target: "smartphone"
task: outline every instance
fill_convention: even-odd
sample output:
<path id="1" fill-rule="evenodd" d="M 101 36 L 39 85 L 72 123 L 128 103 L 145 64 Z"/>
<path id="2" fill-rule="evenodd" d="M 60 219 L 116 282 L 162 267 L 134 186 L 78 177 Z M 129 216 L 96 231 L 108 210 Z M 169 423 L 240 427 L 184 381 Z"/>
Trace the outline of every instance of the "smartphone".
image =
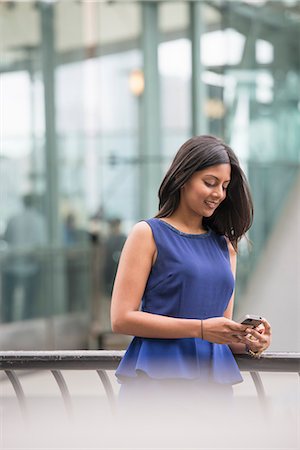
<path id="1" fill-rule="evenodd" d="M 247 314 L 238 321 L 239 323 L 255 328 L 262 323 L 262 317 L 250 314 Z"/>

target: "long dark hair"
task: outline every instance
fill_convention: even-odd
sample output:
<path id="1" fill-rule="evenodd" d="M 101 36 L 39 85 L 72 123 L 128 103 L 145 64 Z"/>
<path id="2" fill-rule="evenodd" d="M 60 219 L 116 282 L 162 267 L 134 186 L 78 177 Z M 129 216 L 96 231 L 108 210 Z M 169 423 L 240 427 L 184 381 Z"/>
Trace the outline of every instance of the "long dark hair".
<path id="1" fill-rule="evenodd" d="M 179 205 L 180 195 L 180 189 L 195 172 L 217 164 L 229 163 L 231 166 L 231 180 L 228 186 L 226 197 L 210 217 L 203 217 L 203 226 L 210 228 L 219 234 L 224 235 L 229 239 L 236 251 L 238 242 L 245 234 L 251 226 L 253 221 L 253 204 L 249 187 L 245 174 L 241 168 L 237 157 L 231 148 L 220 139 L 216 137 L 207 135 L 193 137 L 184 143 L 178 151 L 160 186 L 158 194 L 159 198 L 159 210 L 155 217 L 157 218 L 168 217 L 176 210 Z"/>

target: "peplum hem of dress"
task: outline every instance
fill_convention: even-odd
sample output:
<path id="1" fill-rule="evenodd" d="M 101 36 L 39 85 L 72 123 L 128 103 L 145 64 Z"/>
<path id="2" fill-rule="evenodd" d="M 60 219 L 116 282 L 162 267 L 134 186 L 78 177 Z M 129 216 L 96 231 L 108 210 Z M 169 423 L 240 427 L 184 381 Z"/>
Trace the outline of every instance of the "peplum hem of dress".
<path id="1" fill-rule="evenodd" d="M 155 379 L 199 379 L 205 382 L 215 382 L 221 384 L 236 384 L 243 381 L 240 371 L 231 350 L 227 344 L 216 344 L 197 338 L 161 339 L 154 338 L 134 337 L 127 349 L 115 373 L 118 383 L 123 383 L 127 380 L 137 377 L 143 373 L 149 377 Z"/>

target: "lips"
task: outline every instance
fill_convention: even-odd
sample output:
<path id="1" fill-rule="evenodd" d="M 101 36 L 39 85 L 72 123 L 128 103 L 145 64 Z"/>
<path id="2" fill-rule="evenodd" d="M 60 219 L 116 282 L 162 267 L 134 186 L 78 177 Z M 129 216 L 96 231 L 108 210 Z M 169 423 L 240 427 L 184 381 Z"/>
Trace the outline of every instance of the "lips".
<path id="1" fill-rule="evenodd" d="M 204 201 L 204 202 L 210 209 L 214 209 L 218 206 L 218 202 L 208 201 Z"/>

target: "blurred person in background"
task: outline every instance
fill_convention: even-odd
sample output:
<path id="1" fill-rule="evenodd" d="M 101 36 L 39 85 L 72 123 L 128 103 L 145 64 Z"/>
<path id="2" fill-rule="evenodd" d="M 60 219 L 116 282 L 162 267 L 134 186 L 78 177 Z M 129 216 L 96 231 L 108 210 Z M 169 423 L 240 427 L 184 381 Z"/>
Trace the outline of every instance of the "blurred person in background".
<path id="1" fill-rule="evenodd" d="M 65 218 L 63 230 L 63 241 L 66 248 L 66 281 L 68 296 L 68 311 L 74 311 L 80 306 L 82 299 L 79 297 L 82 295 L 81 288 L 81 257 L 78 251 L 79 246 L 88 241 L 88 233 L 84 230 L 78 227 L 76 216 L 74 212 L 69 212 Z"/>
<path id="2" fill-rule="evenodd" d="M 232 385 L 244 381 L 232 353 L 249 353 L 256 358 L 270 346 L 270 324 L 264 319 L 260 329 L 255 330 L 232 320 L 234 301 L 234 291 L 238 243 L 252 225 L 253 207 L 248 183 L 233 150 L 218 138 L 211 136 L 196 136 L 184 143 L 177 153 L 159 188 L 159 211 L 154 217 L 135 224 L 123 248 L 112 294 L 111 319 L 113 332 L 134 336 L 116 372 L 117 381 L 121 384 L 119 395 L 119 406 L 127 412 L 129 407 L 138 415 L 145 412 L 153 405 L 154 412 L 164 406 L 169 406 L 172 411 L 195 405 L 198 413 L 200 407 L 204 415 L 212 405 L 214 411 L 227 411 L 221 406 L 232 405 L 233 393 Z"/>
<path id="3" fill-rule="evenodd" d="M 27 194 L 23 196 L 23 209 L 18 213 L 9 219 L 4 235 L 4 239 L 8 246 L 9 254 L 4 263 L 3 271 L 2 290 L 2 321 L 7 322 L 14 320 L 14 314 L 17 304 L 18 292 L 22 297 L 22 319 L 28 319 L 33 318 L 36 313 L 37 304 L 39 289 L 39 276 L 41 272 L 41 260 L 36 251 L 46 243 L 46 226 L 44 218 L 36 208 L 36 197 L 32 194 Z"/>
<path id="4" fill-rule="evenodd" d="M 68 247 L 79 243 L 82 236 L 80 236 L 80 231 L 77 226 L 76 219 L 76 217 L 74 213 L 71 212 L 67 214 L 67 215 L 64 222 L 63 235 L 63 240 L 64 244 Z"/>
<path id="5" fill-rule="evenodd" d="M 102 348 L 103 344 L 102 340 L 103 330 L 103 322 L 105 314 L 103 311 L 106 307 L 106 304 L 104 292 L 104 268 L 105 262 L 104 258 L 105 252 L 105 235 L 104 230 L 106 224 L 104 210 L 102 206 L 100 205 L 96 212 L 89 218 L 88 229 L 88 234 L 91 251 L 91 277 L 92 293 L 91 318 L 89 337 L 89 349 L 95 349 Z"/>
<path id="6" fill-rule="evenodd" d="M 110 306 L 112 290 L 121 252 L 127 236 L 122 231 L 122 222 L 120 218 L 116 217 L 108 220 L 108 230 L 107 235 L 103 237 L 102 244 L 99 248 L 101 261 L 99 265 L 99 270 L 98 275 L 100 286 L 100 295 L 97 293 L 97 299 L 98 307 L 95 309 L 96 313 L 93 317 L 92 330 L 92 335 L 97 337 L 98 348 L 103 348 L 104 344 L 103 339 L 104 335 L 111 332 L 110 319 Z"/>

